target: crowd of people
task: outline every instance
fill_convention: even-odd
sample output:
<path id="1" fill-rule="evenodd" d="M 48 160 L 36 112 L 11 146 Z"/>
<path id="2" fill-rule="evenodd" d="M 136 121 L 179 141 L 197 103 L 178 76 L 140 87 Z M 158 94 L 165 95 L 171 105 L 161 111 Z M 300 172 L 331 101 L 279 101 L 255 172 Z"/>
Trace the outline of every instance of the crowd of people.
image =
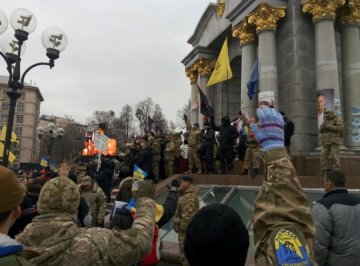
<path id="1" fill-rule="evenodd" d="M 253 216 L 253 231 L 255 250 L 254 258 L 257 265 L 360 265 L 358 254 L 360 252 L 358 223 L 360 219 L 360 199 L 349 194 L 345 188 L 345 176 L 339 169 L 327 170 L 324 176 L 324 186 L 327 193 L 311 210 L 288 152 L 289 140 L 286 135 L 294 132 L 294 126 L 289 123 L 283 114 L 277 112 L 274 108 L 262 107 L 257 110 L 257 119 L 240 114 L 242 123 L 239 131 L 226 116 L 221 121 L 221 125 L 217 126 L 213 118 L 200 129 L 198 123 L 190 124 L 185 115 L 184 119 L 188 128 L 188 135 L 180 146 L 174 135 L 160 137 L 151 132 L 145 137 L 125 146 L 125 155 L 121 158 L 101 158 L 101 165 L 94 161 L 72 165 L 64 162 L 57 174 L 51 171 L 19 172 L 17 176 L 9 169 L 0 166 L 0 265 L 156 265 L 160 258 L 161 250 L 160 229 L 174 216 L 173 228 L 178 235 L 180 253 L 179 262 L 183 265 L 245 265 L 249 244 L 249 233 L 239 214 L 226 205 L 214 204 L 200 209 L 198 190 L 191 173 L 217 173 L 216 154 L 220 162 L 219 173 L 229 173 L 233 170 L 234 148 L 243 149 L 239 160 L 244 159 L 243 171 L 255 176 L 259 168 L 260 148 L 265 167 L 264 181 L 256 200 Z M 154 202 L 155 181 L 174 174 L 174 170 L 185 173 L 170 183 L 166 201 L 162 204 Z M 133 175 L 135 164 L 148 174 L 143 181 Z M 187 151 L 188 169 L 182 169 L 183 162 L 175 163 L 176 159 Z M 338 122 L 333 125 L 325 125 L 321 130 L 334 130 Z M 328 112 L 325 122 L 334 118 Z M 215 131 L 219 131 L 219 137 L 215 138 Z M 184 149 L 185 142 L 189 149 Z"/>

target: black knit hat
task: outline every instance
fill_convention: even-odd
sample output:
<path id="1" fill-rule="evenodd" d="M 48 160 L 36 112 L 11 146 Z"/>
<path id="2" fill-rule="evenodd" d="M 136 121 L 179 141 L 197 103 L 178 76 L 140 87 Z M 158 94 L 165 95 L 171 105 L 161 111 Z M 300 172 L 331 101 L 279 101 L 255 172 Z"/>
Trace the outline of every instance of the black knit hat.
<path id="1" fill-rule="evenodd" d="M 213 266 L 217 265 L 228 266 L 238 266 L 245 265 L 249 243 L 249 234 L 240 217 L 233 209 L 223 204 L 214 204 L 202 208 L 193 218 L 189 225 L 184 243 L 184 251 L 187 259 L 191 266 L 198 266 L 202 265 Z"/>

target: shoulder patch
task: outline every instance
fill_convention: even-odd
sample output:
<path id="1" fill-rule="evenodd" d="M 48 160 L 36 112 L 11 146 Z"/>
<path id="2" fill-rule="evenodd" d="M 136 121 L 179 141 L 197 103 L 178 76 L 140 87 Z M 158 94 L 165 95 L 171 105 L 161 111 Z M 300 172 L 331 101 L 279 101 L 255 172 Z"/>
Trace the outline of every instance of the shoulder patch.
<path id="1" fill-rule="evenodd" d="M 276 235 L 274 239 L 274 243 L 278 265 L 281 266 L 310 266 L 312 265 L 308 255 L 304 247 L 300 241 L 297 235 L 285 229 L 281 229 Z"/>

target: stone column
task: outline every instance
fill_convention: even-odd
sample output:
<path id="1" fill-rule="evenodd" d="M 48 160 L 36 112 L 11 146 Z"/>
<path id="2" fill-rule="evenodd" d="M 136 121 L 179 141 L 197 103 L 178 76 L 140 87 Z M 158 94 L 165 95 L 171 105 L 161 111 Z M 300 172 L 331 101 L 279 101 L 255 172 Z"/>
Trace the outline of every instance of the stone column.
<path id="1" fill-rule="evenodd" d="M 353 117 L 353 113 L 358 113 L 354 108 L 358 108 L 357 110 L 360 110 L 360 46 L 360 2 L 357 0 L 349 0 L 349 6 L 343 9 L 341 16 L 342 28 L 342 47 L 343 69 L 343 76 L 344 118 L 347 131 L 345 142 L 348 148 L 355 150 L 360 150 L 360 136 L 356 134 L 360 132 L 360 128 L 352 128 Z"/>
<path id="2" fill-rule="evenodd" d="M 191 97 L 190 101 L 191 103 L 190 118 L 190 122 L 193 123 L 198 121 L 199 119 L 199 112 L 198 99 L 197 101 L 198 95 L 197 88 L 197 84 L 196 84 L 198 76 L 198 72 L 194 70 L 194 66 L 193 65 L 186 69 L 186 76 L 189 77 L 191 84 Z"/>
<path id="3" fill-rule="evenodd" d="M 242 50 L 241 57 L 242 62 L 241 63 L 241 110 L 244 112 L 248 112 L 249 116 L 255 116 L 257 105 L 257 93 L 251 101 L 248 96 L 248 91 L 247 84 L 250 79 L 253 66 L 256 60 L 256 42 L 257 38 L 255 28 L 248 23 L 246 18 L 240 22 L 241 23 L 234 28 L 232 33 L 233 37 L 240 39 L 240 45 Z"/>
<path id="4" fill-rule="evenodd" d="M 285 8 L 273 7 L 266 3 L 262 3 L 255 11 L 248 16 L 248 23 L 255 26 L 258 34 L 259 42 L 258 46 L 259 70 L 259 93 L 263 95 L 265 93 L 274 99 L 274 106 L 278 106 L 278 96 L 277 73 L 276 50 L 276 40 L 275 42 L 277 24 L 278 20 L 285 16 Z M 261 101 L 261 95 L 258 100 Z"/>
<path id="5" fill-rule="evenodd" d="M 206 96 L 210 104 L 212 104 L 211 99 L 210 88 L 206 86 L 208 82 L 214 68 L 216 61 L 217 60 L 213 60 L 201 58 L 195 63 L 195 68 L 198 71 L 200 79 L 199 81 L 199 85 L 202 90 Z M 203 125 L 204 116 L 200 113 L 200 107 L 199 109 L 199 124 L 201 129 Z"/>
<path id="6" fill-rule="evenodd" d="M 308 13 L 312 15 L 312 18 L 315 25 L 315 46 L 316 68 L 316 90 L 320 91 L 324 89 L 334 89 L 334 98 L 340 100 L 338 63 L 337 59 L 335 33 L 334 22 L 335 22 L 336 12 L 340 6 L 345 5 L 345 0 L 328 0 L 324 1 L 314 0 L 308 0 L 304 4 L 302 9 L 304 13 Z M 318 116 L 318 125 L 320 126 L 322 120 L 322 116 Z"/>

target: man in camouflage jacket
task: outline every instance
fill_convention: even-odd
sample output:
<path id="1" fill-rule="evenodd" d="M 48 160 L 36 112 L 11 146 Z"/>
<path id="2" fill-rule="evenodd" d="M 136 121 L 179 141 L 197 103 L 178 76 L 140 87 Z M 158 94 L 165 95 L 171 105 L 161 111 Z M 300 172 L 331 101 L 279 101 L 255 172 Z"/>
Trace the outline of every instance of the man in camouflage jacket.
<path id="1" fill-rule="evenodd" d="M 189 132 L 188 142 L 189 152 L 188 150 L 189 169 L 186 173 L 186 174 L 190 174 L 194 172 L 193 171 L 194 167 L 196 167 L 198 175 L 202 173 L 202 165 L 199 153 L 202 145 L 202 133 L 199 127 L 199 123 L 195 122 L 192 127 L 186 115 L 184 115 L 184 120 L 186 124 L 187 128 L 188 133 Z"/>
<path id="2" fill-rule="evenodd" d="M 320 125 L 321 141 L 322 142 L 321 149 L 320 159 L 321 171 L 321 175 L 323 176 L 327 173 L 328 165 L 329 155 L 332 154 L 334 162 L 330 168 L 340 168 L 340 161 L 339 157 L 340 147 L 340 143 L 344 133 L 344 126 L 342 120 L 334 115 L 334 112 L 330 110 L 326 110 L 324 114 L 324 122 Z"/>
<path id="3" fill-rule="evenodd" d="M 174 137 L 170 135 L 167 137 L 167 141 L 164 152 L 165 169 L 165 173 L 166 177 L 173 175 L 174 169 L 175 152 L 175 148 Z"/>
<path id="4" fill-rule="evenodd" d="M 38 210 L 40 215 L 33 219 L 32 223 L 28 225 L 22 233 L 17 236 L 17 240 L 26 246 L 25 252 L 26 258 L 36 265 L 60 265 L 64 266 L 71 265 L 132 265 L 138 263 L 142 258 L 148 254 L 151 248 L 155 223 L 155 204 L 153 199 L 154 193 L 154 187 L 151 181 L 145 181 L 140 186 L 136 197 L 137 201 L 137 214 L 131 229 L 125 231 L 121 231 L 116 229 L 110 230 L 102 228 L 78 228 L 74 222 L 74 218 L 80 198 L 80 194 L 76 185 L 70 179 L 63 177 L 58 177 L 46 183 L 41 191 L 38 204 Z"/>
<path id="5" fill-rule="evenodd" d="M 158 181 L 159 179 L 159 171 L 161 156 L 161 149 L 159 141 L 157 140 L 155 135 L 150 135 L 148 138 L 148 142 L 151 149 L 152 155 L 152 171 L 154 176 L 154 180 Z"/>
<path id="6" fill-rule="evenodd" d="M 263 109 L 258 109 L 257 114 L 259 121 L 258 125 L 250 124 L 251 128 L 260 144 L 264 152 L 265 164 L 265 175 L 262 187 L 256 199 L 253 220 L 253 224 L 255 251 L 255 260 L 257 266 L 279 265 L 302 265 L 307 266 L 314 265 L 313 245 L 314 241 L 314 225 L 311 217 L 309 205 L 305 194 L 302 188 L 294 167 L 284 146 L 284 135 L 283 130 L 284 122 L 282 116 L 273 108 L 266 107 Z"/>
<path id="7" fill-rule="evenodd" d="M 80 188 L 80 194 L 85 200 L 89 208 L 92 219 L 91 226 L 102 226 L 104 222 L 104 218 L 106 214 L 106 209 L 107 205 L 106 201 L 107 199 L 105 194 L 101 188 L 92 180 L 90 176 L 84 176 L 81 181 Z"/>
<path id="8" fill-rule="evenodd" d="M 184 252 L 184 241 L 186 234 L 187 229 L 193 216 L 199 209 L 199 203 L 198 188 L 193 183 L 193 178 L 188 176 L 184 176 L 180 178 L 180 186 L 179 191 L 181 196 L 178 202 L 177 208 L 175 216 L 174 227 L 174 231 L 178 233 L 178 239 L 180 252 L 179 257 L 179 262 L 183 265 L 189 265 L 185 257 Z"/>

